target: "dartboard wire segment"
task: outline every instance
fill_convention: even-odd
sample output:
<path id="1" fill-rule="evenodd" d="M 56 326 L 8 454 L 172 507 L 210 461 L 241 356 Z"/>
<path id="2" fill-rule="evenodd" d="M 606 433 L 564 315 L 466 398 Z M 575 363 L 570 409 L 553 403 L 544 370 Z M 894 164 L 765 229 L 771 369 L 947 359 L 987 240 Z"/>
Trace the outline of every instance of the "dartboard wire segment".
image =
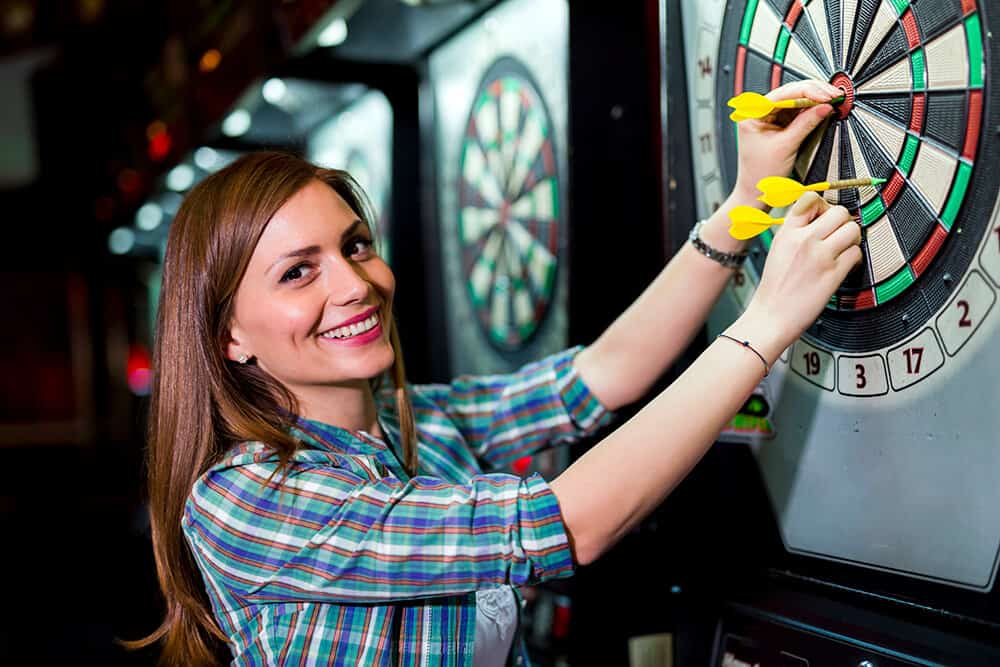
<path id="1" fill-rule="evenodd" d="M 829 81 L 846 92 L 804 172 L 794 176 L 806 182 L 864 178 L 886 179 L 882 185 L 825 193 L 827 200 L 849 207 L 863 225 L 865 260 L 828 303 L 829 311 L 850 312 L 878 308 L 905 294 L 926 273 L 954 233 L 956 220 L 969 193 L 975 170 L 984 113 L 985 64 L 983 18 L 975 0 L 909 2 L 905 0 L 860 1 L 814 0 L 750 0 L 745 6 L 739 28 L 731 90 L 722 93 L 765 92 L 787 82 L 811 78 Z M 769 248 L 773 232 L 766 232 L 759 238 Z"/>
<path id="2" fill-rule="evenodd" d="M 558 262 L 560 214 L 560 185 L 555 158 L 552 123 L 542 99 L 526 68 L 511 58 L 502 58 L 489 68 L 475 96 L 461 147 L 458 226 L 467 292 L 481 328 L 492 345 L 503 351 L 515 350 L 527 343 L 540 327 L 552 300 Z"/>

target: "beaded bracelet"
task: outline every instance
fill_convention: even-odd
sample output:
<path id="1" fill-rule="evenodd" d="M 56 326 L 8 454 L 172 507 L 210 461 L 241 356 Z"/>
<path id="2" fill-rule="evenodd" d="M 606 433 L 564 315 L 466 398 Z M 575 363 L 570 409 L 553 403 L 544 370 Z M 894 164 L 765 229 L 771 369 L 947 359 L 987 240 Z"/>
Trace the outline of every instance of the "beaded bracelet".
<path id="1" fill-rule="evenodd" d="M 703 220 L 697 222 L 691 230 L 689 235 L 689 239 L 696 250 L 725 267 L 734 269 L 740 267 L 748 255 L 748 251 L 736 252 L 724 252 L 711 247 L 700 238 L 700 230 L 704 223 Z"/>
<path id="2" fill-rule="evenodd" d="M 764 366 L 765 372 L 765 377 L 767 377 L 769 373 L 769 366 L 765 358 L 752 346 L 748 340 L 741 340 L 724 333 L 721 333 L 716 337 L 721 338 L 725 338 L 733 341 L 750 350 L 760 359 Z"/>

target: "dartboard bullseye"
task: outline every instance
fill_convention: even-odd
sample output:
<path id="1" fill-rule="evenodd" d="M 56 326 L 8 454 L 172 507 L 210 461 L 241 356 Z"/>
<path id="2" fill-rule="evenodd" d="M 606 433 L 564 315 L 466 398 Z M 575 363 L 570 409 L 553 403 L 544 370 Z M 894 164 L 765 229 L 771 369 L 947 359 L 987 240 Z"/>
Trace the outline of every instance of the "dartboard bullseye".
<path id="1" fill-rule="evenodd" d="M 982 11 L 975 1 L 840 0 L 754 0 L 738 4 L 740 19 L 724 26 L 719 47 L 719 61 L 732 63 L 716 80 L 718 99 L 748 91 L 765 92 L 782 84 L 808 78 L 826 80 L 844 89 L 846 100 L 803 148 L 794 176 L 806 182 L 871 177 L 888 179 L 882 186 L 827 192 L 826 198 L 851 210 L 863 226 L 864 261 L 847 279 L 830 302 L 819 326 L 812 328 L 806 336 L 827 348 L 855 352 L 884 348 L 914 334 L 914 324 L 926 321 L 946 302 L 969 266 L 971 255 L 964 247 L 983 238 L 988 211 L 974 217 L 966 203 L 976 185 L 997 188 L 995 175 L 980 167 L 979 146 L 987 105 L 983 102 L 986 77 Z M 718 117 L 722 154 L 736 154 L 735 135 L 722 109 Z M 764 251 L 754 255 L 754 268 L 759 276 L 773 234 L 765 233 L 760 240 Z M 730 183 L 735 179 L 735 161 L 722 161 L 723 177 Z"/>
<path id="2" fill-rule="evenodd" d="M 478 322 L 492 345 L 502 351 L 518 349 L 530 340 L 545 318 L 556 282 L 560 216 L 560 186 L 554 154 L 552 123 L 544 102 L 527 69 L 515 60 L 505 56 L 488 68 L 474 98 L 460 152 L 458 220 L 463 272 L 467 285 L 467 292 Z"/>

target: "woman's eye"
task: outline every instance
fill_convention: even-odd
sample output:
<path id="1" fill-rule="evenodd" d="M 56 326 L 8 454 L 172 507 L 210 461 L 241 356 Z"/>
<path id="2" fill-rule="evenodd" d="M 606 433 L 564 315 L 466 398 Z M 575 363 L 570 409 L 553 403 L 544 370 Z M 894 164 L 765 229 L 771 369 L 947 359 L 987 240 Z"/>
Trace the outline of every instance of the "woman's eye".
<path id="1" fill-rule="evenodd" d="M 282 276 L 279 282 L 291 282 L 301 279 L 308 269 L 307 265 L 303 264 L 298 264 L 287 270 Z"/>
<path id="2" fill-rule="evenodd" d="M 359 237 L 354 239 L 348 244 L 347 249 L 350 256 L 363 255 L 371 253 L 373 249 L 373 241 L 366 238 Z"/>

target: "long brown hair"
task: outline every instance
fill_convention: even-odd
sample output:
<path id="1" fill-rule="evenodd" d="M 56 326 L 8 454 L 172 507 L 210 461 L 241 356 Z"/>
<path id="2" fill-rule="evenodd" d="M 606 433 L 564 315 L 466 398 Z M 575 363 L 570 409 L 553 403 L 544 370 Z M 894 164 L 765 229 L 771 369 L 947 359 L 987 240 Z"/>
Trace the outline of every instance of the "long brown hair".
<path id="1" fill-rule="evenodd" d="M 230 445 L 244 441 L 265 442 L 279 457 L 278 471 L 285 470 L 300 443 L 289 433 L 298 408 L 294 395 L 255 364 L 239 364 L 225 359 L 235 295 L 263 229 L 281 206 L 314 178 L 330 185 L 369 226 L 373 221 L 369 204 L 354 180 L 344 171 L 319 168 L 295 156 L 282 153 L 262 152 L 246 155 L 202 181 L 187 196 L 174 218 L 168 237 L 157 320 L 147 455 L 150 523 L 159 584 L 166 600 L 166 618 L 152 635 L 123 645 L 134 649 L 162 640 L 161 664 L 190 666 L 217 665 L 226 637 L 214 619 L 204 585 L 181 528 L 184 505 L 197 478 L 221 458 Z M 411 473 L 417 470 L 415 429 L 395 320 L 389 335 L 396 356 L 391 373 L 400 422 L 405 465 Z"/>

